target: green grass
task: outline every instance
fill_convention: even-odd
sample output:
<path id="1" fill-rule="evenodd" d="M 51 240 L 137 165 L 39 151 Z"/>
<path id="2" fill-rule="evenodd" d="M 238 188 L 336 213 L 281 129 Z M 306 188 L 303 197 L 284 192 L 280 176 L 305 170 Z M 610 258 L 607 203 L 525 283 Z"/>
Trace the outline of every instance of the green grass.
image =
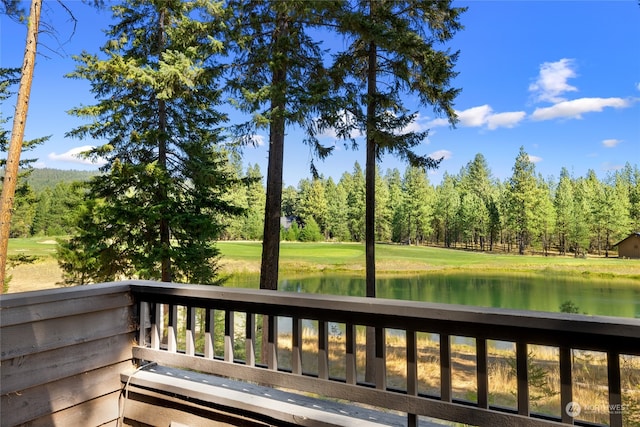
<path id="1" fill-rule="evenodd" d="M 28 238 L 9 239 L 8 252 L 8 257 L 21 256 L 21 255 L 28 256 L 34 256 L 39 258 L 48 257 L 53 257 L 55 256 L 57 244 L 55 243 L 56 237 L 34 237 Z"/>
<path id="2" fill-rule="evenodd" d="M 431 247 L 378 244 L 376 248 L 376 269 L 379 274 L 422 273 L 431 271 L 459 273 L 464 272 L 481 272 L 489 274 L 533 273 L 548 274 L 569 274 L 574 277 L 608 279 L 624 278 L 640 282 L 640 261 L 599 257 L 577 258 L 570 256 L 541 256 L 478 252 Z M 365 271 L 365 249 L 363 244 L 353 243 L 315 243 L 281 242 L 280 270 L 286 273 L 320 271 Z M 240 271 L 257 272 L 260 267 L 262 244 L 258 242 L 219 242 L 217 245 L 223 256 L 222 263 L 228 272 Z M 9 239 L 9 257 L 21 255 L 42 258 L 53 258 L 55 254 L 55 238 L 47 237 L 21 239 Z"/>
<path id="3" fill-rule="evenodd" d="M 640 261 L 601 257 L 575 258 L 571 256 L 544 256 L 486 253 L 430 247 L 405 246 L 380 244 L 376 246 L 376 271 L 382 274 L 417 273 L 433 271 L 444 272 L 484 272 L 490 274 L 534 273 L 549 274 L 569 274 L 573 276 L 613 279 L 618 278 L 630 279 L 640 282 Z M 280 270 L 290 272 L 327 271 L 342 271 L 365 270 L 365 245 L 354 243 L 303 243 L 281 242 Z M 235 270 L 259 271 L 261 252 L 261 242 L 219 242 L 218 246 L 223 254 L 223 262 L 228 261 Z"/>

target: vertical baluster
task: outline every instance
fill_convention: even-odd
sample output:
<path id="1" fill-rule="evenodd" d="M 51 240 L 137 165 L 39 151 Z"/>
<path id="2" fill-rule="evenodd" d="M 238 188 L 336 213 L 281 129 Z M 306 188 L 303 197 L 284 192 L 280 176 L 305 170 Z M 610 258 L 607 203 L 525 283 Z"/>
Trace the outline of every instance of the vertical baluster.
<path id="1" fill-rule="evenodd" d="M 215 357 L 215 344 L 214 340 L 215 332 L 214 322 L 215 316 L 215 310 L 207 308 L 205 312 L 205 346 L 204 350 L 205 358 L 212 359 Z"/>
<path id="2" fill-rule="evenodd" d="M 517 381 L 517 395 L 518 415 L 530 416 L 529 401 L 528 370 L 528 354 L 527 343 L 519 340 L 516 344 L 516 359 Z"/>
<path id="3" fill-rule="evenodd" d="M 196 313 L 196 309 L 190 306 L 186 307 L 186 318 L 185 349 L 186 354 L 191 356 L 195 355 L 195 335 L 196 323 L 195 319 Z"/>
<path id="4" fill-rule="evenodd" d="M 418 387 L 417 344 L 416 331 L 407 329 L 406 334 L 407 381 L 407 394 L 410 396 L 418 396 Z M 407 418 L 408 422 L 408 427 L 418 427 L 418 416 L 415 414 L 409 413 Z"/>
<path id="5" fill-rule="evenodd" d="M 386 345 L 385 334 L 386 332 L 384 328 L 376 327 L 375 330 L 375 376 L 376 388 L 382 390 L 386 390 Z"/>
<path id="6" fill-rule="evenodd" d="M 147 328 L 149 327 L 149 303 L 145 302 L 140 302 L 139 314 L 138 319 L 139 317 L 139 322 L 138 328 L 139 326 L 138 341 L 138 345 L 145 347 L 147 346 L 147 340 L 146 336 L 147 332 Z"/>
<path id="7" fill-rule="evenodd" d="M 451 402 L 452 398 L 451 362 L 450 343 L 450 336 L 447 334 L 440 334 L 440 366 L 441 388 L 441 400 L 447 402 Z"/>
<path id="8" fill-rule="evenodd" d="M 234 312 L 229 310 L 225 310 L 225 323 L 224 327 L 225 331 L 224 342 L 224 360 L 227 362 L 234 362 Z"/>
<path id="9" fill-rule="evenodd" d="M 622 423 L 623 419 L 622 414 L 622 405 L 621 384 L 620 365 L 619 354 L 616 350 L 607 351 L 608 388 L 609 394 L 610 422 L 610 427 L 622 427 Z"/>
<path id="10" fill-rule="evenodd" d="M 570 416 L 566 409 L 568 404 L 573 401 L 572 388 L 572 362 L 571 364 L 572 350 L 568 347 L 559 347 L 559 361 L 561 392 L 561 419 L 563 423 L 569 424 L 573 424 L 573 417 Z"/>
<path id="11" fill-rule="evenodd" d="M 293 318 L 292 321 L 292 373 L 299 375 L 302 373 L 302 319 L 298 318 Z"/>
<path id="12" fill-rule="evenodd" d="M 255 313 L 246 313 L 245 341 L 245 346 L 246 358 L 245 362 L 247 366 L 255 366 Z"/>
<path id="13" fill-rule="evenodd" d="M 328 323 L 325 321 L 318 321 L 318 378 L 323 379 L 328 379 Z"/>
<path id="14" fill-rule="evenodd" d="M 168 332 L 168 351 L 174 353 L 177 351 L 177 337 L 176 333 L 177 325 L 177 312 L 178 306 L 171 304 L 169 306 Z"/>
<path id="15" fill-rule="evenodd" d="M 357 379 L 356 358 L 356 329 L 354 324 L 348 323 L 346 326 L 346 382 L 348 384 L 356 384 Z"/>
<path id="16" fill-rule="evenodd" d="M 162 311 L 161 309 L 162 305 L 158 303 L 153 303 L 151 306 L 151 348 L 156 350 L 160 350 L 160 343 L 162 319 Z"/>
<path id="17" fill-rule="evenodd" d="M 268 342 L 267 340 L 267 367 L 272 370 L 278 370 L 277 351 L 277 320 L 275 316 L 269 314 L 268 318 L 267 325 Z"/>
<path id="18" fill-rule="evenodd" d="M 487 351 L 487 343 L 486 339 L 480 338 L 476 338 L 476 348 L 477 370 L 477 404 L 479 408 L 488 409 L 488 374 Z"/>

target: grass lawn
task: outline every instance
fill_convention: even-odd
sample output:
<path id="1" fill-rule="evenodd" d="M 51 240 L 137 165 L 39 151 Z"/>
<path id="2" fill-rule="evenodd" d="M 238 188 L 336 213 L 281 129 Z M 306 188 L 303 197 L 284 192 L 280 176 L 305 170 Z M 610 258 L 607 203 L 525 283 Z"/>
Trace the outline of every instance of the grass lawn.
<path id="1" fill-rule="evenodd" d="M 433 247 L 380 244 L 376 248 L 376 268 L 378 274 L 412 274 L 433 272 L 448 273 L 480 272 L 499 275 L 525 273 L 562 274 L 585 277 L 630 280 L 640 285 L 640 260 L 597 257 L 577 258 L 570 256 L 545 256 L 478 252 Z M 281 242 L 280 272 L 288 274 L 322 272 L 339 272 L 365 274 L 365 249 L 363 244 L 353 243 L 315 243 Z M 12 268 L 9 272 L 13 277 L 10 287 L 11 293 L 47 287 L 55 287 L 62 277 L 55 260 L 55 238 L 43 238 L 11 239 L 9 243 L 9 258 L 21 255 L 38 257 L 37 262 Z M 260 269 L 262 243 L 258 242 L 223 242 L 217 244 L 223 256 L 221 262 L 223 273 L 258 273 Z"/>
<path id="2" fill-rule="evenodd" d="M 376 269 L 379 274 L 422 273 L 431 271 L 446 272 L 469 272 L 480 271 L 493 274 L 510 274 L 524 272 L 563 273 L 588 277 L 619 278 L 629 279 L 640 282 L 640 261 L 599 257 L 577 258 L 570 256 L 548 256 L 505 254 L 446 249 L 437 247 L 409 246 L 379 244 L 376 248 Z M 364 275 L 365 261 L 365 249 L 363 244 L 351 243 L 307 243 L 281 242 L 280 272 L 342 271 L 361 271 Z M 218 246 L 223 254 L 223 268 L 228 271 L 260 272 L 261 242 L 219 242 Z"/>

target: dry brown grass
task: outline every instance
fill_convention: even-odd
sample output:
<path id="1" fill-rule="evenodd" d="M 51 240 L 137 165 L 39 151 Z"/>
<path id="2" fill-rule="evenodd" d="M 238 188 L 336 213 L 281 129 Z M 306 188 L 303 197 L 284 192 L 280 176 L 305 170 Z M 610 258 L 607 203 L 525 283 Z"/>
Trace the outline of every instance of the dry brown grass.
<path id="1" fill-rule="evenodd" d="M 591 422 L 609 423 L 606 363 L 606 353 L 573 350 L 573 401 L 580 403 L 583 409 L 578 419 Z M 541 346 L 529 346 L 529 367 L 543 376 L 537 385 L 531 384 L 529 388 L 531 411 L 561 417 L 559 358 L 557 348 Z M 517 408 L 517 380 L 514 368 L 515 350 L 489 347 L 489 404 Z M 453 344 L 451 348 L 452 360 L 452 389 L 454 398 L 477 402 L 475 345 Z M 424 333 L 418 336 L 418 376 L 420 393 L 435 396 L 440 395 L 440 373 L 439 344 Z M 622 356 L 621 361 L 625 425 L 640 426 L 640 357 Z M 387 333 L 386 340 L 387 347 L 386 362 L 388 387 L 406 390 L 406 361 L 405 340 L 401 334 Z M 329 334 L 329 377 L 344 379 L 346 375 L 345 338 L 339 334 Z M 314 331 L 305 330 L 303 337 L 302 358 L 303 372 L 313 374 L 318 373 L 317 338 Z M 278 340 L 278 362 L 280 367 L 291 368 L 291 334 L 281 334 Z M 365 349 L 364 328 L 357 330 L 357 381 L 364 381 Z"/>
<path id="2" fill-rule="evenodd" d="M 44 258 L 38 258 L 34 263 L 26 264 L 20 264 L 8 270 L 8 274 L 11 278 L 8 291 L 11 293 L 40 290 L 60 287 L 58 283 L 62 282 L 63 277 L 62 272 L 57 263 L 56 259 L 49 257 Z"/>

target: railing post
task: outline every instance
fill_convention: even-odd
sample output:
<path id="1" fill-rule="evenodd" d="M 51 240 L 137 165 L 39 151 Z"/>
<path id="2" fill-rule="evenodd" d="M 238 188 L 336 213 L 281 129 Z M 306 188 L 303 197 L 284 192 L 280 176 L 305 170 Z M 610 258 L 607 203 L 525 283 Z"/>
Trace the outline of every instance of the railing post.
<path id="1" fill-rule="evenodd" d="M 418 396 L 418 370 L 417 361 L 418 357 L 417 346 L 417 335 L 415 330 L 406 330 L 406 355 L 407 363 L 406 361 L 407 371 L 407 395 L 412 396 Z M 417 427 L 419 422 L 417 414 L 407 413 L 407 419 L 408 427 Z"/>
<path id="2" fill-rule="evenodd" d="M 302 337 L 302 320 L 296 317 L 292 319 L 292 373 L 298 375 L 302 374 L 302 344 L 303 346 Z"/>
<path id="3" fill-rule="evenodd" d="M 376 327 L 375 330 L 375 380 L 376 388 L 382 390 L 386 390 L 386 345 L 385 334 L 386 332 L 384 328 Z"/>
<path id="4" fill-rule="evenodd" d="M 529 403 L 528 365 L 528 358 L 527 343 L 523 341 L 518 341 L 516 344 L 516 362 L 517 384 L 517 395 L 518 415 L 530 416 Z"/>
<path id="5" fill-rule="evenodd" d="M 269 369 L 274 370 L 278 370 L 277 351 L 277 318 L 272 315 L 268 315 L 267 326 L 267 335 L 268 339 L 267 342 L 267 365 Z"/>
<path id="6" fill-rule="evenodd" d="M 176 332 L 177 326 L 177 306 L 170 303 L 169 307 L 168 332 L 168 351 L 172 353 L 177 352 L 177 330 Z"/>
<path id="7" fill-rule="evenodd" d="M 567 410 L 567 406 L 572 402 L 573 398 L 572 369 L 572 361 L 571 363 L 572 351 L 570 347 L 559 347 L 559 362 L 561 390 L 561 419 L 564 424 L 573 424 L 574 420 Z"/>
<path id="8" fill-rule="evenodd" d="M 196 323 L 195 319 L 196 313 L 196 309 L 191 306 L 187 306 L 186 313 L 186 334 L 185 338 L 186 342 L 185 346 L 186 354 L 191 356 L 195 355 L 195 335 Z"/>
<path id="9" fill-rule="evenodd" d="M 245 358 L 246 358 L 245 362 L 247 366 L 255 366 L 256 357 L 255 352 L 255 314 L 247 312 L 246 315 L 245 338 L 245 351 L 246 353 Z"/>
<path id="10" fill-rule="evenodd" d="M 347 323 L 345 332 L 346 336 L 345 348 L 346 356 L 346 384 L 356 384 L 357 380 L 356 357 L 356 329 L 355 325 L 351 323 Z"/>
<path id="11" fill-rule="evenodd" d="M 477 404 L 479 408 L 488 409 L 488 373 L 487 350 L 487 340 L 483 338 L 476 338 L 476 348 L 477 370 Z"/>
<path id="12" fill-rule="evenodd" d="M 147 329 L 149 326 L 149 313 L 150 309 L 149 307 L 149 303 L 141 301 L 139 305 L 138 322 L 139 331 L 138 338 L 138 345 L 146 347 L 148 343 L 147 342 Z"/>
<path id="13" fill-rule="evenodd" d="M 622 411 L 623 411 L 621 389 L 620 360 L 619 354 L 616 350 L 607 351 L 608 388 L 609 396 L 610 427 L 622 427 L 623 416 Z"/>
<path id="14" fill-rule="evenodd" d="M 229 310 L 225 310 L 225 322 L 224 327 L 225 331 L 224 342 L 224 360 L 227 362 L 234 362 L 234 312 Z"/>
<path id="15" fill-rule="evenodd" d="M 450 343 L 450 336 L 447 334 L 440 334 L 440 366 L 441 388 L 441 400 L 445 402 L 452 402 L 452 381 Z"/>
<path id="16" fill-rule="evenodd" d="M 205 358 L 209 359 L 213 359 L 215 356 L 215 343 L 214 339 L 215 333 L 215 328 L 214 324 L 215 318 L 215 309 L 206 309 L 205 316 L 205 345 L 204 352 Z"/>
<path id="17" fill-rule="evenodd" d="M 329 358 L 328 349 L 328 322 L 324 321 L 318 321 L 318 377 L 322 379 L 328 379 L 329 375 L 328 358 Z"/>
<path id="18" fill-rule="evenodd" d="M 160 330 L 162 322 L 162 305 L 158 303 L 152 303 L 151 308 L 151 329 L 150 333 L 151 337 L 151 348 L 159 351 L 160 345 L 161 334 Z"/>

